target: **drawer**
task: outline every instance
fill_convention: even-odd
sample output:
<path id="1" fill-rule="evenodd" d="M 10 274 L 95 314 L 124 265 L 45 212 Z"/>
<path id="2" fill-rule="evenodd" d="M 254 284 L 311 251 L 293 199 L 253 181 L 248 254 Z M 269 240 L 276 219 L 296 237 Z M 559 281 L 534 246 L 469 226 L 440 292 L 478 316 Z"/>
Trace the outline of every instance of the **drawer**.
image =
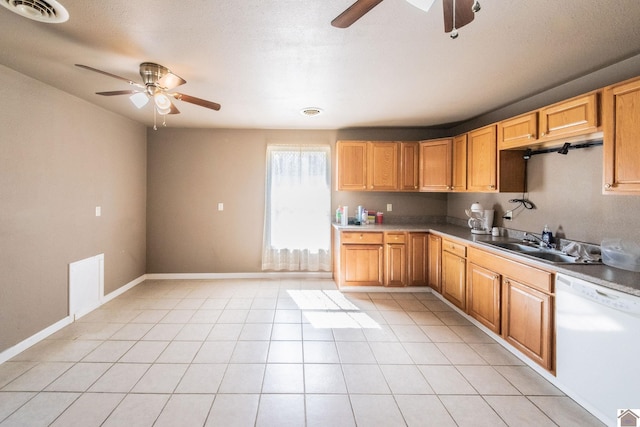
<path id="1" fill-rule="evenodd" d="M 383 233 L 379 232 L 341 232 L 341 244 L 383 244 Z"/>
<path id="2" fill-rule="evenodd" d="M 466 257 L 466 249 L 467 249 L 465 245 L 451 240 L 443 239 L 442 244 L 442 250 L 452 253 L 460 257 Z"/>
<path id="3" fill-rule="evenodd" d="M 406 239 L 407 239 L 406 233 L 400 232 L 386 232 L 388 233 L 384 233 L 384 243 L 387 244 L 402 244 L 406 243 Z"/>

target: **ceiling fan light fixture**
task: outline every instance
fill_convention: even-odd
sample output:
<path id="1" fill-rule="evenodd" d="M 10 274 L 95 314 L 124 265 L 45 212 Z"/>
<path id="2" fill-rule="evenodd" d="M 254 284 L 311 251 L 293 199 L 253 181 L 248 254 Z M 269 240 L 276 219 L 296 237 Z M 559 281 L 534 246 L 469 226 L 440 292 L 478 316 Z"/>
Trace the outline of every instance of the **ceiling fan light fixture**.
<path id="1" fill-rule="evenodd" d="M 139 109 L 143 107 L 149 102 L 149 98 L 147 94 L 143 92 L 139 92 L 134 94 L 129 97 L 130 101 Z"/>
<path id="2" fill-rule="evenodd" d="M 408 2 L 414 6 L 426 12 L 429 11 L 433 4 L 434 4 L 435 0 L 407 0 L 407 3 Z"/>
<path id="3" fill-rule="evenodd" d="M 159 114 L 165 115 L 170 113 L 172 104 L 168 96 L 164 92 L 157 91 L 153 96 L 155 105 Z"/>

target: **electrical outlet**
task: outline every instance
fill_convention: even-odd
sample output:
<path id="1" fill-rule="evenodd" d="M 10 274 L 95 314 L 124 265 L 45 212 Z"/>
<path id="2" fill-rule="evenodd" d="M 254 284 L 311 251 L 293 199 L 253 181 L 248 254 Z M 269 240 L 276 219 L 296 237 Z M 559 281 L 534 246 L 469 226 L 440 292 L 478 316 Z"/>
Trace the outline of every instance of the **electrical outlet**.
<path id="1" fill-rule="evenodd" d="M 507 210 L 509 211 L 506 211 L 502 218 L 508 221 L 512 221 L 513 217 L 513 211 L 511 210 Z"/>
<path id="2" fill-rule="evenodd" d="M 392 204 L 388 203 L 390 204 L 387 204 L 386 208 L 387 212 L 391 212 L 392 210 Z"/>

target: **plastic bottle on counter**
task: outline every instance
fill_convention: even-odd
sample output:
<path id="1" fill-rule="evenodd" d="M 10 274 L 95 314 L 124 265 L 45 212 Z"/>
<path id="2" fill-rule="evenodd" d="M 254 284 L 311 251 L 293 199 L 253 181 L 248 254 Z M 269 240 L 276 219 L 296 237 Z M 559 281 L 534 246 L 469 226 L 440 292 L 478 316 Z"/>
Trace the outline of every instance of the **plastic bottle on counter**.
<path id="1" fill-rule="evenodd" d="M 340 204 L 336 211 L 336 215 L 335 220 L 336 218 L 336 224 L 341 224 L 342 208 L 342 207 Z"/>
<path id="2" fill-rule="evenodd" d="M 548 245 L 552 243 L 553 243 L 553 236 L 551 231 L 548 226 L 549 225 L 545 225 L 541 236 L 543 242 Z"/>

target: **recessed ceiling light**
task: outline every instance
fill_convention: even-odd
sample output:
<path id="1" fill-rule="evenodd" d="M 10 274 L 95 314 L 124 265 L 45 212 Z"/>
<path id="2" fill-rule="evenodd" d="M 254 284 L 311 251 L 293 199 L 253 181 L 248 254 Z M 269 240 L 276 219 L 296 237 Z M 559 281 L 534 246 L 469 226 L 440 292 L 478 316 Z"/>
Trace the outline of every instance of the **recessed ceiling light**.
<path id="1" fill-rule="evenodd" d="M 54 0 L 0 0 L 0 4 L 10 10 L 24 17 L 41 22 L 50 23 L 60 23 L 65 22 L 69 19 L 69 15 L 66 9 L 60 4 Z"/>
<path id="2" fill-rule="evenodd" d="M 306 107 L 308 108 L 304 108 L 300 111 L 302 115 L 304 115 L 308 117 L 314 117 L 321 114 L 323 111 L 322 109 L 315 107 Z"/>

